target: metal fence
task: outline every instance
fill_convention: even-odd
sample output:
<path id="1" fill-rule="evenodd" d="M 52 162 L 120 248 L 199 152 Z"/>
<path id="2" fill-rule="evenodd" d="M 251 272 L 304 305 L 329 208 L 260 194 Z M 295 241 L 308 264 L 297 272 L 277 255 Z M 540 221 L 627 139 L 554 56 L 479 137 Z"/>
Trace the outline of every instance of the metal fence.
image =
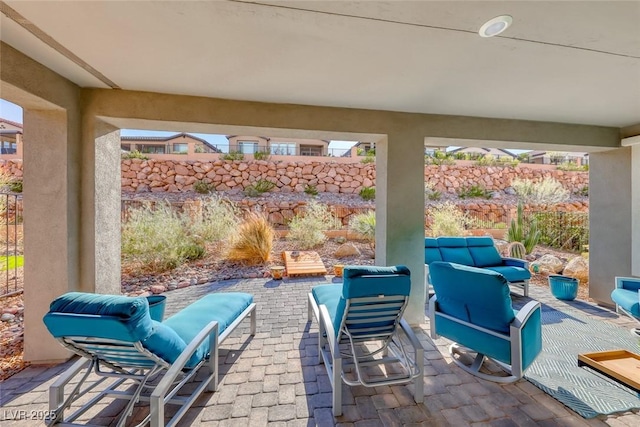
<path id="1" fill-rule="evenodd" d="M 22 274 L 23 254 L 23 207 L 22 196 L 14 194 L 0 193 L 0 245 L 1 249 L 0 260 L 0 297 L 6 296 L 22 292 L 23 286 Z"/>

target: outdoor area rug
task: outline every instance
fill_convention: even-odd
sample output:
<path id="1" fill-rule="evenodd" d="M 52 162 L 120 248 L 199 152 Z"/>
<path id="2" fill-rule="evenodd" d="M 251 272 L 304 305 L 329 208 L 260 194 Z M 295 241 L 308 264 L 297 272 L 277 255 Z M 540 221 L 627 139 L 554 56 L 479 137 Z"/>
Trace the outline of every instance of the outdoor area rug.
<path id="1" fill-rule="evenodd" d="M 574 310 L 567 309 L 561 312 L 543 304 L 542 309 L 542 320 L 543 350 L 534 363 L 526 372 L 525 378 L 535 385 L 585 418 L 592 418 L 600 414 L 608 414 L 625 411 L 635 408 L 640 408 L 640 394 L 603 376 L 589 368 L 577 366 L 577 354 L 616 349 L 625 349 L 636 353 L 640 352 L 639 342 L 627 330 L 616 327 L 603 320 L 591 319 Z"/>

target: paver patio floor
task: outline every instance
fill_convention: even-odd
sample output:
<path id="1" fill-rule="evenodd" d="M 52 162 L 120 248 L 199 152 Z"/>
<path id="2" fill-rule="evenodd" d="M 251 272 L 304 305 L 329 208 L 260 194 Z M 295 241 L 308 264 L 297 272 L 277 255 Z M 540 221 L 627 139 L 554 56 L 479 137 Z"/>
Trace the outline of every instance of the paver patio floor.
<path id="1" fill-rule="evenodd" d="M 457 368 L 449 359 L 447 348 L 450 343 L 445 339 L 432 340 L 428 335 L 428 321 L 414 329 L 425 348 L 425 404 L 415 404 L 409 386 L 385 386 L 372 389 L 344 386 L 344 415 L 335 419 L 331 412 L 331 389 L 325 368 L 317 362 L 317 325 L 307 321 L 307 294 L 313 285 L 329 282 L 330 278 L 315 278 L 275 281 L 262 279 L 238 280 L 208 284 L 167 292 L 167 316 L 208 293 L 234 291 L 253 293 L 257 306 L 258 326 L 256 336 L 248 338 L 248 320 L 222 345 L 220 360 L 220 387 L 216 393 L 204 393 L 183 419 L 179 425 L 214 426 L 411 426 L 415 425 L 434 426 L 572 426 L 589 425 L 640 426 L 640 413 L 636 411 L 585 420 L 525 380 L 509 385 L 501 385 L 481 380 Z M 0 423 L 3 427 L 39 425 L 34 419 L 24 420 L 24 416 L 48 410 L 48 387 L 71 362 L 55 366 L 30 367 L 0 384 Z M 583 302 L 563 302 L 552 298 L 546 288 L 531 285 L 530 297 L 561 310 L 568 304 L 589 316 L 612 322 L 624 328 L 630 327 L 630 322 L 609 310 Z M 90 410 L 81 419 L 99 425 L 113 425 L 123 405 L 106 402 Z M 144 418 L 146 407 L 135 411 L 132 424 Z M 518 301 L 526 301 L 525 297 L 513 297 Z"/>

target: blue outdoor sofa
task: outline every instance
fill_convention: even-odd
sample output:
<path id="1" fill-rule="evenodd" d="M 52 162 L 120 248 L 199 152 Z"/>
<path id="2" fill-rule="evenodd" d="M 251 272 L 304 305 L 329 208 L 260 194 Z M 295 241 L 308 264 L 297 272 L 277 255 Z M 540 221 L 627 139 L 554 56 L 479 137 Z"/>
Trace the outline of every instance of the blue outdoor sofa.
<path id="1" fill-rule="evenodd" d="M 528 261 L 514 258 L 502 257 L 497 250 L 491 237 L 474 237 L 441 237 L 435 238 L 425 237 L 425 261 L 427 285 L 429 285 L 429 265 L 435 261 L 448 262 L 495 271 L 503 275 L 510 284 L 522 287 L 524 292 L 524 297 L 528 296 L 529 290 L 529 281 L 531 277 L 528 267 Z"/>

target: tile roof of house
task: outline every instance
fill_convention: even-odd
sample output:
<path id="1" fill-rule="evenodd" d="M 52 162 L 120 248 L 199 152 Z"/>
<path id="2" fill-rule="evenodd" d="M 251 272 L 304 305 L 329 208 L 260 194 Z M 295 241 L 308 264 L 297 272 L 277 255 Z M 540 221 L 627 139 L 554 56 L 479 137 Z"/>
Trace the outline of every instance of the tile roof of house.
<path id="1" fill-rule="evenodd" d="M 121 141 L 150 141 L 165 142 L 176 138 L 183 137 L 188 137 L 192 139 L 197 140 L 216 152 L 221 152 L 218 148 L 210 143 L 204 139 L 195 136 L 184 132 L 164 137 L 154 136 L 121 136 Z"/>
<path id="2" fill-rule="evenodd" d="M 6 119 L 2 118 L 0 118 L 0 127 L 2 126 L 1 123 L 3 122 L 13 126 L 18 127 L 21 129 L 23 129 L 23 124 Z"/>

